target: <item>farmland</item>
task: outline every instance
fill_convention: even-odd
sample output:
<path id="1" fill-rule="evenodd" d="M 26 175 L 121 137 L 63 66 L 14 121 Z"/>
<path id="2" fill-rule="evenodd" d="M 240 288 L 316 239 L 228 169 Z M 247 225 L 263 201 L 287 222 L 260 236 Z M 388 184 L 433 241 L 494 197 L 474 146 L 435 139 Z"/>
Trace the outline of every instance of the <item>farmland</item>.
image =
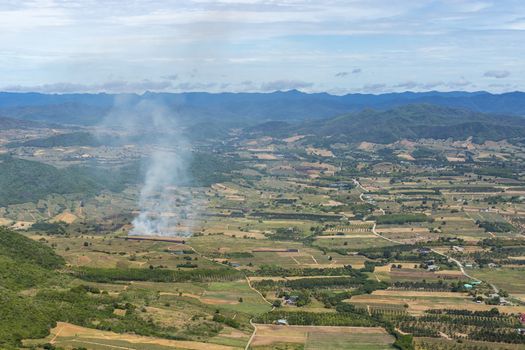
<path id="1" fill-rule="evenodd" d="M 0 208 L 0 219 L 5 235 L 16 234 L 44 248 L 58 263 L 43 266 L 32 256 L 14 256 L 11 248 L 0 249 L 2 280 L 6 282 L 10 302 L 16 305 L 9 317 L 18 332 L 0 327 L 5 348 L 110 349 L 292 349 L 472 349 L 479 348 L 514 349 L 524 348 L 525 340 L 519 333 L 518 315 L 525 313 L 524 256 L 525 179 L 519 160 L 525 158 L 525 148 L 504 142 L 474 145 L 468 166 L 450 154 L 466 152 L 462 143 L 424 139 L 411 143 L 315 145 L 311 138 L 297 136 L 281 138 L 244 133 L 226 137 L 219 143 L 212 140 L 200 143 L 195 168 L 200 169 L 200 183 L 186 183 L 165 192 L 177 205 L 150 216 L 180 219 L 170 229 L 183 237 L 129 236 L 139 211 L 140 183 L 129 176 L 89 193 L 64 190 L 38 193 L 38 200 L 10 201 Z M 44 162 L 58 171 L 72 165 L 62 148 L 29 149 L 18 145 L 11 152 L 36 168 Z M 121 175 L 152 149 L 148 146 L 136 146 L 128 153 L 122 148 L 108 150 L 106 161 L 121 163 Z M 506 166 L 514 170 L 511 183 L 507 177 L 483 174 L 500 163 L 485 157 L 486 153 L 510 156 Z M 36 323 L 25 305 L 34 305 Z M 104 151 L 95 145 L 90 151 L 95 155 Z M 64 313 L 49 312 L 61 304 Z M 75 167 L 84 161 L 75 157 Z M 433 152 L 419 152 L 422 147 Z"/>

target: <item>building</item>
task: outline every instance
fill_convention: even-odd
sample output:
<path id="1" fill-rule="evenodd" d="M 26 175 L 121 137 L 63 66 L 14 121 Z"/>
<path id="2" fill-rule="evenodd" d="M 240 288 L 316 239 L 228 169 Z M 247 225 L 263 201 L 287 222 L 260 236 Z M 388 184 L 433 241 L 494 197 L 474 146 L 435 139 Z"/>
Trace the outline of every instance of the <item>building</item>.
<path id="1" fill-rule="evenodd" d="M 284 298 L 284 303 L 288 305 L 295 305 L 297 303 L 298 297 L 299 296 L 289 296 Z"/>
<path id="2" fill-rule="evenodd" d="M 429 265 L 427 267 L 427 271 L 437 271 L 439 270 L 439 266 L 434 264 Z"/>
<path id="3" fill-rule="evenodd" d="M 278 319 L 276 322 L 277 325 L 288 325 L 288 321 L 285 319 Z"/>

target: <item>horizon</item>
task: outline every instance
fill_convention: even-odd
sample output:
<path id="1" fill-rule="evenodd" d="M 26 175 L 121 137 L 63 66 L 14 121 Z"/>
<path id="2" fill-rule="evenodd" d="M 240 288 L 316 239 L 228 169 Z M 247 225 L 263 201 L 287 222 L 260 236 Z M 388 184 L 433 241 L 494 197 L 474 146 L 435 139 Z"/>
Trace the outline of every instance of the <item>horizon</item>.
<path id="1" fill-rule="evenodd" d="M 291 89 L 287 90 L 261 91 L 214 91 L 157 91 L 129 92 L 88 91 L 84 92 L 50 92 L 28 91 L 14 91 L 0 90 L 0 94 L 29 94 L 52 95 L 130 95 L 143 96 L 149 94 L 208 94 L 212 95 L 229 94 L 264 94 L 266 95 L 280 93 L 299 93 L 307 95 L 324 94 L 340 97 L 355 95 L 367 95 L 374 96 L 404 94 L 451 94 L 460 93 L 474 95 L 478 94 L 503 95 L 518 93 L 525 93 L 525 90 L 519 90 L 500 92 L 492 92 L 484 90 L 471 91 L 463 90 L 457 90 L 445 91 L 435 90 L 415 91 L 409 90 L 377 93 L 355 92 L 350 92 L 343 94 L 336 94 L 332 92 L 324 91 L 317 91 L 313 92 L 309 91 L 305 91 L 298 89 Z"/>

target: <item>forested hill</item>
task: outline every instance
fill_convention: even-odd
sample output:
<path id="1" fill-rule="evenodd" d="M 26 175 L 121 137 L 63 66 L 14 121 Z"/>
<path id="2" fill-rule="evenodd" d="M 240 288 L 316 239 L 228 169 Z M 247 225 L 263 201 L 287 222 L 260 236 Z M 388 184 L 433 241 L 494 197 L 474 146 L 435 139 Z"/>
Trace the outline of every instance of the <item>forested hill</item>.
<path id="1" fill-rule="evenodd" d="M 0 116 L 28 120 L 33 120 L 66 124 L 91 125 L 98 124 L 114 111 L 123 105 L 120 101 L 124 100 L 127 107 L 131 107 L 145 100 L 152 101 L 162 106 L 183 122 L 191 125 L 211 120 L 224 122 L 249 123 L 277 120 L 296 121 L 311 120 L 334 117 L 338 115 L 361 111 L 368 108 L 383 110 L 405 105 L 426 103 L 443 106 L 466 108 L 477 112 L 506 114 L 525 116 L 525 93 L 519 92 L 496 94 L 485 92 L 425 92 L 417 93 L 411 92 L 378 94 L 350 94 L 339 96 L 322 93 L 305 93 L 295 90 L 283 92 L 279 91 L 270 93 L 206 93 L 202 92 L 172 93 L 118 94 L 51 94 L 25 93 L 0 93 Z"/>
<path id="2" fill-rule="evenodd" d="M 58 128 L 58 125 L 52 125 L 33 121 L 27 120 L 20 120 L 20 119 L 1 117 L 0 115 L 0 129 L 3 130 L 13 129 L 46 128 L 52 127 L 54 128 Z"/>
<path id="3" fill-rule="evenodd" d="M 51 313 L 57 313 L 53 309 L 53 305 L 44 305 L 41 301 L 37 302 L 33 298 L 21 295 L 20 291 L 39 287 L 54 284 L 58 281 L 60 275 L 54 270 L 64 265 L 64 261 L 60 256 L 56 255 L 52 249 L 39 242 L 34 241 L 18 233 L 0 227 L 0 349 L 19 349 L 21 338 L 42 337 L 48 334 L 48 329 L 54 326 L 54 320 Z"/>
<path id="4" fill-rule="evenodd" d="M 334 118 L 304 123 L 292 126 L 281 123 L 280 127 L 267 128 L 267 124 L 263 124 L 259 127 L 252 127 L 247 131 L 255 133 L 279 135 L 304 134 L 325 138 L 332 142 L 359 142 L 366 141 L 380 143 L 389 143 L 404 139 L 409 139 L 413 140 L 422 138 L 463 140 L 472 137 L 478 142 L 486 140 L 492 140 L 496 141 L 504 139 L 521 138 L 525 135 L 525 118 L 520 117 L 480 113 L 464 109 L 424 104 L 400 106 L 386 111 L 381 111 L 368 109 L 358 113 L 347 114 Z"/>
<path id="5" fill-rule="evenodd" d="M 88 132 L 74 132 L 62 134 L 54 135 L 48 137 L 19 142 L 15 142 L 5 145 L 10 148 L 17 147 L 40 147 L 44 148 L 53 147 L 85 146 L 97 147 L 103 144 L 103 140 Z M 111 144 L 110 142 L 106 142 L 107 144 Z"/>
<path id="6" fill-rule="evenodd" d="M 26 263 L 36 265 L 48 269 L 53 269 L 58 268 L 64 265 L 64 261 L 62 257 L 56 255 L 52 249 L 38 242 L 32 240 L 22 235 L 10 230 L 0 227 L 0 256 L 22 263 Z"/>
<path id="7" fill-rule="evenodd" d="M 130 175 L 127 168 L 120 169 L 113 171 L 97 168 L 78 166 L 60 169 L 40 162 L 24 160 L 6 155 L 0 155 L 0 199 L 0 206 L 36 201 L 52 194 L 82 193 L 85 197 L 103 190 L 120 191 L 125 188 L 126 182 L 136 181 L 137 171 L 132 171 Z"/>
<path id="8" fill-rule="evenodd" d="M 130 185 L 140 183 L 143 179 L 145 169 L 140 161 L 132 162 L 125 166 L 119 168 L 109 169 L 101 167 L 95 163 L 89 166 L 72 166 L 64 168 L 57 168 L 51 165 L 35 161 L 26 160 L 6 155 L 0 155 L 0 203 L 0 207 L 15 204 L 38 201 L 51 194 L 71 194 L 76 193 L 88 197 L 105 190 L 115 192 L 120 192 Z M 227 181 L 231 178 L 233 170 L 240 169 L 231 159 L 210 153 L 195 152 L 191 155 L 188 170 L 188 178 L 180 181 L 180 185 L 197 186 L 208 186 L 217 182 Z"/>

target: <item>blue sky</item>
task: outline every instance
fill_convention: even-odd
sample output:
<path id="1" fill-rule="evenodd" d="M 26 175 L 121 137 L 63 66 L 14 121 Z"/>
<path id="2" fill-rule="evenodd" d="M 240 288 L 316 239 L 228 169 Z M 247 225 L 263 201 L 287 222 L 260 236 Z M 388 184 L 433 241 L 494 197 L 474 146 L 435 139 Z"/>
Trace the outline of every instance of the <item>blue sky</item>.
<path id="1" fill-rule="evenodd" d="M 503 92 L 525 89 L 525 0 L 365 0 L 215 0 L 150 0 L 121 1 L 113 0 L 0 0 L 0 91 L 70 92 L 217 91 L 266 91 L 297 89 L 308 92 L 353 93 L 377 93 L 397 91 L 457 90 Z"/>

